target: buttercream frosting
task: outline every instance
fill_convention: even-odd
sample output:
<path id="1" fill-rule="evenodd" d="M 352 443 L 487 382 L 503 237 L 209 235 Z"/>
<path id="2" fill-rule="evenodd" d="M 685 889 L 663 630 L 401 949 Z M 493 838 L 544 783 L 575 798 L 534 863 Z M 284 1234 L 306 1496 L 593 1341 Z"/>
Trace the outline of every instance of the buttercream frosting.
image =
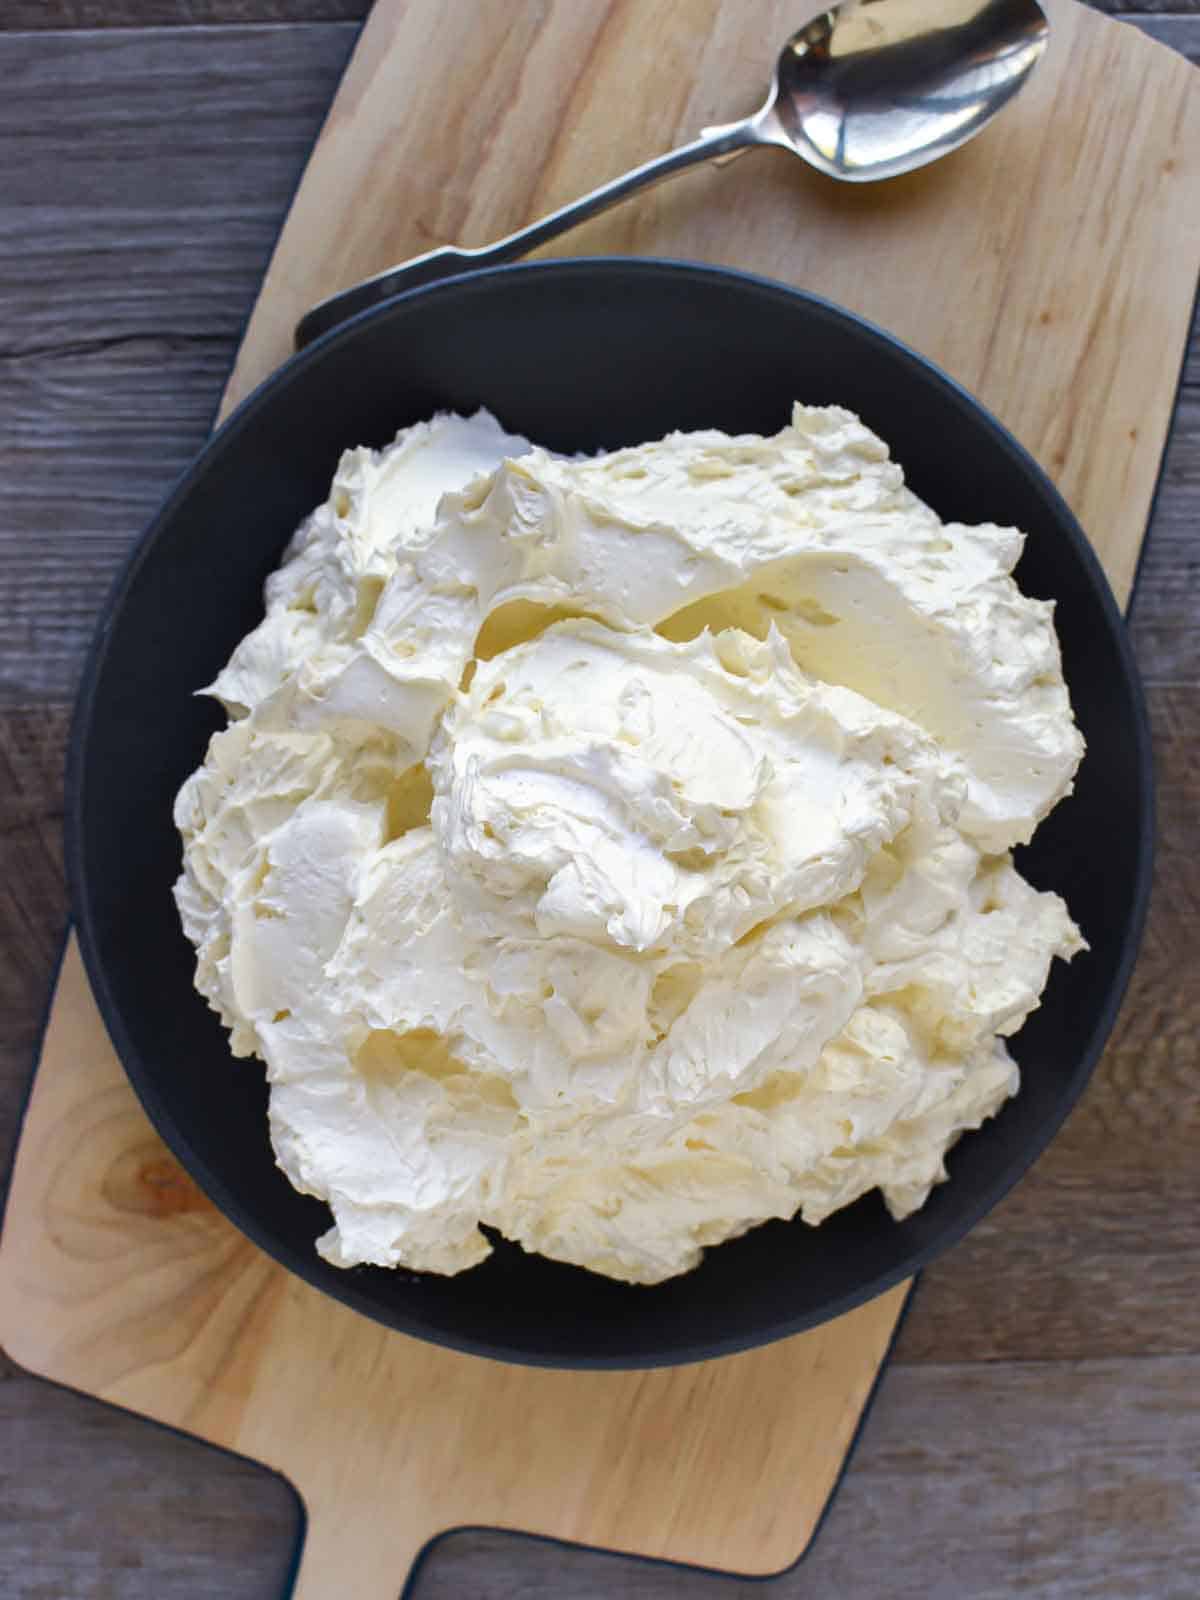
<path id="1" fill-rule="evenodd" d="M 817 1222 L 876 1187 L 897 1218 L 917 1209 L 944 1174 L 946 1150 L 1016 1093 L 1019 1072 L 1004 1043 L 1039 1001 L 1052 961 L 1084 946 L 1062 900 L 1025 883 L 1009 855 L 1069 789 L 1083 747 L 1070 710 L 1049 603 L 1022 596 L 1012 576 L 1023 539 L 1013 528 L 945 524 L 909 490 L 883 443 L 846 410 L 801 407 L 774 438 L 697 432 L 573 461 L 530 445 L 487 416 L 436 416 L 380 451 L 347 451 L 327 499 L 299 529 L 266 587 L 266 614 L 211 686 L 230 716 L 175 805 L 185 858 L 175 897 L 197 956 L 196 984 L 229 1027 L 233 1051 L 265 1060 L 274 1152 L 294 1186 L 327 1202 L 334 1222 L 317 1246 L 328 1261 L 457 1273 L 488 1256 L 488 1228 L 543 1254 L 632 1282 L 653 1284 L 695 1266 L 703 1250 L 774 1216 Z"/>

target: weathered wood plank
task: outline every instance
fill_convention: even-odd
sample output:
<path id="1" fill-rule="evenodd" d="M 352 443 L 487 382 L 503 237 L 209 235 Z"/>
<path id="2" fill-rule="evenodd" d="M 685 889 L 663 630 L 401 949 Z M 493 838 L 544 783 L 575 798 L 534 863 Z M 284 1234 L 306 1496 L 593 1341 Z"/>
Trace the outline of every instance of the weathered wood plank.
<path id="1" fill-rule="evenodd" d="M 354 26 L 116 31 L 73 35 L 0 35 L 0 70 L 6 89 L 0 108 L 0 138 L 7 154 L 0 200 L 0 353 L 7 359 L 69 345 L 90 349 L 133 337 L 236 336 L 250 307 L 280 223 L 358 31 Z"/>
<path id="2" fill-rule="evenodd" d="M 203 440 L 273 239 L 355 34 L 350 27 L 0 37 L 0 74 L 8 87 L 0 114 L 0 138 L 9 156 L 0 204 L 0 611 L 0 704 L 69 697 L 95 613 L 116 566 L 178 471 Z"/>
<path id="3" fill-rule="evenodd" d="M 280 1600 L 301 1518 L 295 1493 L 282 1479 L 258 1466 L 70 1391 L 30 1378 L 4 1362 L 0 1369 L 0 1506 L 0 1590 L 8 1600 L 57 1600 L 77 1596 L 95 1600 L 130 1600 L 137 1596 L 187 1596 L 189 1600 Z"/>
<path id="4" fill-rule="evenodd" d="M 1096 9 L 1107 11 L 1120 20 L 1130 22 L 1152 37 L 1178 51 L 1192 61 L 1200 60 L 1200 28 L 1195 0 L 1175 0 L 1175 3 L 1151 4 L 1141 11 L 1124 5 L 1118 7 L 1101 4 Z"/>
<path id="5" fill-rule="evenodd" d="M 1200 1587 L 1200 1417 L 1194 1404 L 1200 1359 L 893 1366 L 872 1412 L 851 1471 L 808 1560 L 766 1587 L 488 1532 L 459 1533 L 430 1551 L 414 1587 L 414 1600 L 607 1600 L 616 1593 L 630 1600 L 818 1600 L 886 1594 L 888 1600 L 1009 1600 L 1015 1593 L 1065 1600 L 1192 1600 Z M 296 1527 L 295 1501 L 282 1481 L 245 1463 L 75 1395 L 11 1372 L 0 1386 L 0 1427 L 9 1447 L 0 1460 L 0 1559 L 8 1597 L 168 1595 L 278 1597 Z"/>
<path id="6" fill-rule="evenodd" d="M 0 640 L 0 703 L 63 702 L 71 693 L 101 604 L 119 564 L 177 474 L 203 441 L 234 347 L 231 339 L 185 341 L 123 340 L 99 349 L 75 349 L 0 365 L 0 409 L 8 419 L 0 445 L 0 612 L 7 621 Z"/>
<path id="7" fill-rule="evenodd" d="M 1200 526 L 1200 388 L 1189 383 L 1182 391 L 1164 461 L 1163 475 L 1131 609 L 1132 631 L 1139 667 L 1147 684 L 1200 686 Z M 1193 333 L 1191 362 L 1200 361 L 1200 339 Z"/>
<path id="8" fill-rule="evenodd" d="M 245 24 L 279 23 L 292 24 L 341 22 L 360 23 L 370 10 L 371 0 L 5 0 L 0 13 L 0 31 L 105 30 Z"/>
<path id="9" fill-rule="evenodd" d="M 31 1065 L 67 914 L 61 839 L 61 788 L 68 719 L 65 708 L 39 707 L 0 713 L 0 950 L 4 951 L 0 967 L 0 1172 L 7 1176 Z"/>
<path id="10" fill-rule="evenodd" d="M 628 1600 L 826 1600 L 830 1597 L 886 1596 L 886 1600 L 1009 1600 L 1019 1594 L 1043 1600 L 1192 1600 L 1200 1587 L 1200 1422 L 1191 1397 L 1200 1362 L 1181 1359 L 1153 1363 L 893 1368 L 867 1425 L 863 1443 L 811 1555 L 795 1569 L 764 1588 L 678 1570 L 670 1571 L 554 1546 L 526 1545 L 517 1551 L 502 1534 L 461 1533 L 430 1553 L 417 1584 L 417 1600 L 511 1600 L 598 1600 L 618 1593 Z"/>
<path id="11" fill-rule="evenodd" d="M 183 26 L 272 22 L 307 23 L 338 21 L 361 21 L 369 12 L 371 0 L 8 0 L 0 14 L 0 31 L 134 28 L 166 25 Z M 1087 0 L 1095 9 L 1114 15 L 1151 16 L 1190 11 L 1190 0 Z"/>

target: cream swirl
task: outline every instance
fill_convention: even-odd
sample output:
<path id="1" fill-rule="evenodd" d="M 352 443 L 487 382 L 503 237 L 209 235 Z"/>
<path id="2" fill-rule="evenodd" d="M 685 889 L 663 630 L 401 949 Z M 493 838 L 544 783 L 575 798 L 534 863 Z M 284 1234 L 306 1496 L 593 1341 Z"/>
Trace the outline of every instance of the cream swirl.
<path id="1" fill-rule="evenodd" d="M 875 1186 L 902 1216 L 943 1176 L 946 1148 L 1017 1090 L 1017 1071 L 1003 1043 L 1038 1002 L 1052 960 L 1083 945 L 1061 901 L 1024 883 L 1007 854 L 1068 789 L 1082 750 L 1063 682 L 1050 605 L 1021 596 L 1011 575 L 1022 541 L 1013 529 L 945 525 L 909 491 L 882 443 L 847 412 L 796 407 L 791 425 L 771 439 L 699 432 L 584 460 L 562 460 L 504 433 L 487 414 L 422 423 L 383 452 L 353 451 L 267 585 L 266 614 L 212 686 L 233 718 L 176 802 L 185 851 L 176 900 L 198 954 L 197 984 L 230 1027 L 234 1051 L 266 1060 L 275 1153 L 293 1183 L 329 1203 L 335 1224 L 317 1246 L 328 1259 L 456 1273 L 487 1256 L 486 1226 L 545 1254 L 635 1282 L 653 1283 L 694 1266 L 703 1248 L 774 1216 L 819 1220 Z"/>

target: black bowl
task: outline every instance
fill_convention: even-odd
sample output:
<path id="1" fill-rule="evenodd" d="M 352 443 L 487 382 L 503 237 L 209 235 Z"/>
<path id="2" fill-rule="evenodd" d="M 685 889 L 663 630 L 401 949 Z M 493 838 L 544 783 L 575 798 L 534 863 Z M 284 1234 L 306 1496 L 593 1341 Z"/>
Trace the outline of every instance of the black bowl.
<path id="1" fill-rule="evenodd" d="M 390 1327 L 470 1352 L 536 1365 L 632 1367 L 690 1361 L 764 1343 L 838 1315 L 910 1275 L 976 1224 L 1028 1167 L 1057 1130 L 1090 1074 L 1120 1005 L 1143 921 L 1151 857 L 1152 784 L 1146 717 L 1122 621 L 1098 562 L 1068 508 L 1028 454 L 961 388 L 886 334 L 829 304 L 770 282 L 694 264 L 611 259 L 550 262 L 475 274 L 368 311 L 290 361 L 238 409 L 189 469 L 134 551 L 100 620 L 77 709 L 68 779 L 68 857 L 79 933 L 90 977 L 115 1046 L 156 1128 L 215 1203 L 260 1246 L 309 1282 Z M 793 399 L 851 407 L 889 443 L 914 489 L 948 519 L 1016 524 L 1030 535 L 1017 576 L 1026 593 L 1055 599 L 1067 681 L 1088 747 L 1074 794 L 1043 826 L 1019 863 L 1032 882 L 1064 895 L 1092 947 L 1068 966 L 1056 962 L 1043 1003 L 1013 1043 L 1024 1077 L 1020 1095 L 950 1154 L 950 1178 L 917 1214 L 897 1224 L 872 1194 L 821 1225 L 770 1223 L 713 1250 L 695 1272 L 653 1289 L 620 1285 L 500 1243 L 487 1264 L 451 1280 L 373 1268 L 339 1271 L 317 1257 L 312 1243 L 329 1221 L 323 1205 L 292 1190 L 269 1149 L 263 1070 L 230 1055 L 223 1029 L 192 987 L 193 951 L 181 933 L 170 891 L 181 861 L 171 802 L 222 718 L 211 702 L 194 698 L 261 614 L 261 587 L 297 522 L 323 498 L 342 447 L 383 442 L 438 409 L 490 407 L 507 427 L 564 452 L 625 445 L 680 429 L 774 432 L 785 422 Z"/>

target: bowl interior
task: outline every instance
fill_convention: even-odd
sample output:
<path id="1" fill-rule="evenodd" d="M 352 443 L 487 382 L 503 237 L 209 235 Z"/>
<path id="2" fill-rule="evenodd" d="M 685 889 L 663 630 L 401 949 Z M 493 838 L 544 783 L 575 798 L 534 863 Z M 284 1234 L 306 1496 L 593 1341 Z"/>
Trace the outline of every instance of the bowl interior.
<path id="1" fill-rule="evenodd" d="M 963 1233 L 1005 1192 L 1051 1137 L 1084 1083 L 1114 1018 L 1140 929 L 1149 864 L 1150 784 L 1144 713 L 1119 617 L 1093 555 L 1063 503 L 1027 455 L 968 396 L 906 349 L 836 308 L 773 284 L 707 268 L 612 260 L 544 264 L 473 276 L 370 313 L 299 356 L 245 404 L 189 471 L 138 547 L 103 617 L 81 695 L 69 781 L 68 850 L 84 954 L 116 1048 L 158 1129 L 213 1199 L 262 1246 L 309 1281 L 392 1327 L 502 1359 L 561 1365 L 653 1365 L 719 1354 L 796 1331 L 847 1309 L 910 1273 Z M 773 1222 L 711 1252 L 697 1271 L 655 1289 L 619 1285 L 501 1244 L 486 1265 L 451 1280 L 368 1268 L 339 1272 L 316 1257 L 312 1240 L 328 1226 L 325 1207 L 294 1192 L 272 1161 L 261 1064 L 231 1058 L 223 1029 L 192 987 L 193 957 L 169 894 L 181 860 L 171 801 L 222 719 L 210 701 L 194 698 L 261 614 L 261 586 L 295 525 L 324 496 L 340 450 L 355 443 L 379 444 L 438 409 L 491 408 L 506 426 L 560 451 L 597 450 L 697 427 L 776 432 L 795 399 L 849 406 L 888 441 L 914 489 L 948 519 L 1013 523 L 1030 535 L 1017 577 L 1028 594 L 1055 598 L 1067 680 L 1088 747 L 1075 792 L 1043 826 L 1019 865 L 1036 884 L 1063 893 L 1092 948 L 1068 968 L 1057 962 L 1043 1004 L 1013 1043 L 1025 1080 L 1019 1097 L 950 1155 L 950 1178 L 916 1215 L 897 1225 L 871 1195 L 818 1228 Z"/>

